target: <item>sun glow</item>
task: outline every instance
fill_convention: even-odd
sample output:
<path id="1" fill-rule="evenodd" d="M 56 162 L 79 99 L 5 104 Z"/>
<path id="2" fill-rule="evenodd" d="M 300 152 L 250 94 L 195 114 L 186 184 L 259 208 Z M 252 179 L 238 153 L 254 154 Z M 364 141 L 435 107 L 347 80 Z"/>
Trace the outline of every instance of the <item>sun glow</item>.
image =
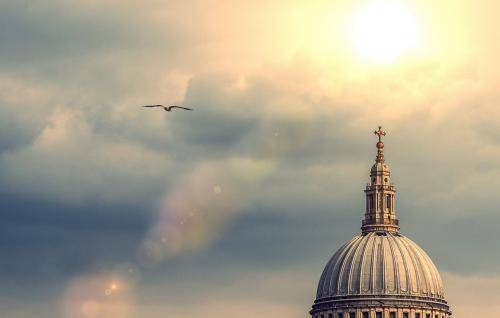
<path id="1" fill-rule="evenodd" d="M 409 9 L 395 2 L 376 2 L 362 9 L 354 18 L 352 27 L 354 44 L 359 53 L 364 57 L 383 62 L 391 62 L 403 54 L 416 48 L 419 43 L 419 32 L 416 17 Z"/>

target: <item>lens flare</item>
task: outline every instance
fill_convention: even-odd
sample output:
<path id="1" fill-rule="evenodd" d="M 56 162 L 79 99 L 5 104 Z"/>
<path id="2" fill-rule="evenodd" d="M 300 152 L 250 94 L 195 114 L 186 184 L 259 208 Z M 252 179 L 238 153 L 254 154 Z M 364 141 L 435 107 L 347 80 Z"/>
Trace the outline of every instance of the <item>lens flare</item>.
<path id="1" fill-rule="evenodd" d="M 220 194 L 222 191 L 222 187 L 218 185 L 216 185 L 213 189 L 214 193 L 216 194 Z"/>
<path id="2" fill-rule="evenodd" d="M 115 273 L 99 273 L 97 274 L 92 274 L 77 278 L 72 281 L 67 288 L 63 299 L 62 308 L 63 317 L 74 318 L 120 317 L 126 318 L 133 316 L 133 308 L 132 285 L 125 277 L 120 277 Z"/>
<path id="3" fill-rule="evenodd" d="M 145 266 L 150 266 L 162 261 L 170 259 L 186 252 L 195 251 L 212 243 L 220 234 L 221 230 L 244 205 L 248 202 L 250 193 L 249 188 L 272 171 L 273 167 L 263 163 L 240 159 L 232 159 L 221 162 L 207 162 L 201 163 L 182 179 L 176 185 L 166 196 L 158 215 L 157 221 L 147 236 L 138 252 L 139 263 Z"/>

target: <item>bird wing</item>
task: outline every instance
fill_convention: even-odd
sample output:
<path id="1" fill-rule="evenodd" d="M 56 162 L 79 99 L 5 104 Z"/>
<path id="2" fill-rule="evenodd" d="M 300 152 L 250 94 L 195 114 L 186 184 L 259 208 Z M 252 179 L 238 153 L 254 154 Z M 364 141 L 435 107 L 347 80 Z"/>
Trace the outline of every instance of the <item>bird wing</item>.
<path id="1" fill-rule="evenodd" d="M 145 106 L 141 106 L 144 107 L 163 107 L 163 105 L 143 105 Z"/>
<path id="2" fill-rule="evenodd" d="M 186 110 L 193 110 L 193 109 L 185 107 L 178 106 L 174 105 L 173 105 L 169 107 L 169 109 L 176 108 L 178 108 Z"/>

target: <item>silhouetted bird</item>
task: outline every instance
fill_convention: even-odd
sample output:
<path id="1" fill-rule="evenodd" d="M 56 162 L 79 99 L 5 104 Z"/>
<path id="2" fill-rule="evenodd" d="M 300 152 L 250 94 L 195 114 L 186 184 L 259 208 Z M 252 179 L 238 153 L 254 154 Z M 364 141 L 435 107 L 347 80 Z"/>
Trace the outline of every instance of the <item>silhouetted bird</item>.
<path id="1" fill-rule="evenodd" d="M 181 109 L 188 110 L 192 111 L 193 109 L 185 107 L 178 106 L 174 105 L 169 106 L 159 105 L 146 105 L 141 107 L 145 107 L 150 108 L 158 107 L 162 107 L 165 111 L 170 112 L 173 110 L 171 109 L 177 108 Z"/>

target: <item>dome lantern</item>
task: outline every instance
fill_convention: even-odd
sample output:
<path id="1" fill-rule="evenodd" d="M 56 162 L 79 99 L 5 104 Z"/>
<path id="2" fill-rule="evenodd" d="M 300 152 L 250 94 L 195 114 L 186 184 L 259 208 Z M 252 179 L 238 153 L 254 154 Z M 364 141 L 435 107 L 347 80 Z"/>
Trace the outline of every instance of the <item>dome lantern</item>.
<path id="1" fill-rule="evenodd" d="M 373 166 L 370 173 L 370 182 L 366 187 L 364 191 L 366 196 L 366 206 L 365 217 L 362 223 L 362 230 L 364 234 L 375 231 L 385 231 L 395 233 L 399 232 L 399 223 L 396 218 L 395 199 L 395 194 L 396 190 L 390 179 L 390 171 L 389 166 L 385 163 L 384 152 L 384 144 L 381 137 L 387 135 L 380 125 L 379 129 L 373 133 L 378 136 L 378 141 L 376 145 L 377 149 L 377 155 Z"/>

